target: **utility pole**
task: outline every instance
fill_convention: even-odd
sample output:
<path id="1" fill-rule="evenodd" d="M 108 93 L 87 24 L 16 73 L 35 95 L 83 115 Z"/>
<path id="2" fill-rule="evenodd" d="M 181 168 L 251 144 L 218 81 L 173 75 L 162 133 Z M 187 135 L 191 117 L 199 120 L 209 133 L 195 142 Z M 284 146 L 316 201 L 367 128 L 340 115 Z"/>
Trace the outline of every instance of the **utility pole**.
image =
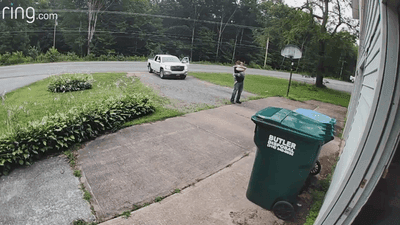
<path id="1" fill-rule="evenodd" d="M 193 60 L 193 55 L 192 57 L 193 50 L 194 36 L 195 32 L 195 28 L 197 17 L 198 19 L 197 8 L 195 4 L 195 19 L 193 24 L 192 35 L 191 43 L 190 56 L 190 60 Z"/>
<path id="2" fill-rule="evenodd" d="M 268 51 L 269 41 L 269 37 L 268 37 L 266 45 L 265 62 L 264 60 L 264 69 L 266 67 L 267 57 Z"/>
<path id="3" fill-rule="evenodd" d="M 55 48 L 55 41 L 56 29 L 57 24 L 58 26 L 57 18 L 55 21 L 54 28 L 53 43 L 53 48 Z"/>
<path id="4" fill-rule="evenodd" d="M 232 63 L 234 63 L 235 54 L 236 50 L 237 41 L 238 35 L 240 33 L 236 32 L 236 36 L 234 46 L 232 57 Z"/>

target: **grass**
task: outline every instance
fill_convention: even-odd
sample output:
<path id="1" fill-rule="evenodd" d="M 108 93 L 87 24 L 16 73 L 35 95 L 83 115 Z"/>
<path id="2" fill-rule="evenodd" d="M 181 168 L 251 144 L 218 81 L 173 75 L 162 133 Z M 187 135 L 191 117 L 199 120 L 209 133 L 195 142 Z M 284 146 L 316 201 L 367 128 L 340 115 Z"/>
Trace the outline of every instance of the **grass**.
<path id="1" fill-rule="evenodd" d="M 90 201 L 92 197 L 92 196 L 89 191 L 85 190 L 84 189 L 84 194 L 83 199 L 89 202 L 90 204 Z"/>
<path id="2" fill-rule="evenodd" d="M 68 150 L 64 152 L 64 154 L 68 159 L 69 162 L 72 168 L 73 167 L 76 165 L 75 159 L 76 161 L 73 151 L 69 150 Z"/>
<path id="3" fill-rule="evenodd" d="M 100 101 L 111 96 L 116 96 L 122 94 L 134 93 L 138 92 L 146 94 L 156 103 L 156 112 L 151 115 L 141 118 L 138 120 L 128 122 L 123 126 L 127 126 L 152 121 L 159 120 L 170 117 L 182 115 L 182 113 L 173 109 L 164 109 L 163 107 L 168 100 L 160 97 L 149 88 L 142 84 L 138 78 L 126 77 L 126 73 L 97 73 L 93 75 L 94 81 L 92 89 L 74 92 L 62 93 L 52 93 L 47 90 L 47 85 L 51 82 L 49 78 L 39 81 L 6 94 L 4 97 L 4 102 L 0 106 L 0 134 L 12 131 L 13 127 L 26 124 L 30 121 L 40 120 L 45 116 L 53 115 L 58 112 L 62 112 L 74 107 L 80 107 L 88 101 L 93 102 Z"/>
<path id="4" fill-rule="evenodd" d="M 72 225 L 97 225 L 97 223 L 95 222 L 87 222 L 81 219 L 79 220 L 77 220 L 73 221 Z"/>
<path id="5" fill-rule="evenodd" d="M 311 190 L 311 194 L 313 203 L 312 204 L 308 214 L 306 218 L 306 223 L 305 221 L 304 225 L 313 225 L 318 215 L 323 203 L 324 199 L 325 196 L 329 188 L 332 178 L 332 174 L 333 174 L 339 158 L 337 158 L 331 169 L 331 171 L 325 179 L 317 181 L 319 182 L 319 184 L 320 188 Z"/>
<path id="6" fill-rule="evenodd" d="M 81 171 L 79 170 L 74 170 L 73 174 L 75 174 L 73 175 L 79 178 L 82 177 Z"/>
<path id="7" fill-rule="evenodd" d="M 157 202 L 159 202 L 163 200 L 163 197 L 156 197 L 154 201 Z"/>
<path id="8" fill-rule="evenodd" d="M 130 217 L 131 213 L 131 211 L 127 210 L 129 211 L 125 211 L 120 215 L 125 218 L 126 218 L 126 219 Z"/>
<path id="9" fill-rule="evenodd" d="M 339 105 L 347 108 L 350 100 L 350 94 L 347 93 L 326 88 L 318 88 L 313 85 L 292 81 L 289 94 L 289 99 L 300 101 L 315 100 Z M 249 98 L 251 99 L 268 98 L 266 97 L 279 96 L 286 97 L 288 81 L 285 79 L 276 78 L 258 75 L 246 75 L 244 86 L 244 90 L 259 96 Z M 232 74 L 224 73 L 210 73 L 192 72 L 190 75 L 200 79 L 205 80 L 218 85 L 232 87 L 233 85 L 233 79 Z"/>

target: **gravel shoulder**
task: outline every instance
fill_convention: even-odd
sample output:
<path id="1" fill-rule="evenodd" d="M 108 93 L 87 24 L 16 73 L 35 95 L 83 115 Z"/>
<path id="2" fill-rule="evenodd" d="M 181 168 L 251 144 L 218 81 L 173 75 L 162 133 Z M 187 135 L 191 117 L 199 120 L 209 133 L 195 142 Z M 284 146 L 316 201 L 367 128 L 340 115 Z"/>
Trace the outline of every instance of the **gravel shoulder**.
<path id="1" fill-rule="evenodd" d="M 187 76 L 185 80 L 177 79 L 162 79 L 156 74 L 145 72 L 137 72 L 133 73 L 128 73 L 127 76 L 134 76 L 139 78 L 142 83 L 150 87 L 158 94 L 163 97 L 167 97 L 170 101 L 165 106 L 176 109 L 185 113 L 195 112 L 202 108 L 209 107 L 216 107 L 224 105 L 228 103 L 233 89 L 233 77 L 232 80 L 232 87 L 224 87 L 200 80 L 191 76 Z M 245 100 L 252 96 L 256 95 L 243 91 L 241 100 Z"/>

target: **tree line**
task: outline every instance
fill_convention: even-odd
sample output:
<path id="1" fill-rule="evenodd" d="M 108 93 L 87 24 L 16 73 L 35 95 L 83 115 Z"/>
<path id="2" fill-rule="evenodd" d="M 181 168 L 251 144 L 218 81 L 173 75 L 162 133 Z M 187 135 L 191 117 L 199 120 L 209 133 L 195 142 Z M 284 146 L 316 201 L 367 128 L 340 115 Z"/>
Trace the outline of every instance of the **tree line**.
<path id="1" fill-rule="evenodd" d="M 293 70 L 315 76 L 327 76 L 345 80 L 354 74 L 358 46 L 356 45 L 357 35 L 349 21 L 341 12 L 343 6 L 339 2 L 324 0 L 309 0 L 302 7 L 292 8 L 279 1 L 235 0 L 69 0 L 20 0 L 11 6 L 9 1 L 0 2 L 1 15 L 0 20 L 0 54 L 8 54 L 14 52 L 32 57 L 38 54 L 48 52 L 53 46 L 61 54 L 75 54 L 80 57 L 119 56 L 150 56 L 161 53 L 168 53 L 180 57 L 189 56 L 192 61 L 206 61 L 222 63 L 232 63 L 237 60 L 245 61 L 250 67 L 263 68 L 266 59 L 265 69 L 290 70 L 290 60 L 281 57 L 281 50 L 288 44 L 293 44 L 301 48 L 303 55 L 301 59 L 296 61 Z M 34 8 L 36 15 L 57 15 L 57 19 L 53 18 L 37 20 L 28 24 L 28 7 Z M 17 6 L 26 11 L 25 19 L 20 15 L 15 19 Z M 323 11 L 321 16 L 314 15 L 318 7 Z M 333 5 L 332 12 L 328 12 L 328 3 Z M 268 56 L 264 57 L 268 46 Z M 327 19 L 333 17 L 333 22 Z M 340 29 L 345 26 L 349 29 Z"/>

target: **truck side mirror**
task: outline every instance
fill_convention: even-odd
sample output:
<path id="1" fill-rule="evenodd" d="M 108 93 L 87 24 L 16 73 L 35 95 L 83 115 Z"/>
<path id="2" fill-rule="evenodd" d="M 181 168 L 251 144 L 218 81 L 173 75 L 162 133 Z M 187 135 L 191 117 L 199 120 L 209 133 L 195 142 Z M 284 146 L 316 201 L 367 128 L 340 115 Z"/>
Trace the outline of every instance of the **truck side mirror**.
<path id="1" fill-rule="evenodd" d="M 189 63 L 189 58 L 188 57 L 184 57 L 181 61 L 182 63 L 187 64 Z"/>

